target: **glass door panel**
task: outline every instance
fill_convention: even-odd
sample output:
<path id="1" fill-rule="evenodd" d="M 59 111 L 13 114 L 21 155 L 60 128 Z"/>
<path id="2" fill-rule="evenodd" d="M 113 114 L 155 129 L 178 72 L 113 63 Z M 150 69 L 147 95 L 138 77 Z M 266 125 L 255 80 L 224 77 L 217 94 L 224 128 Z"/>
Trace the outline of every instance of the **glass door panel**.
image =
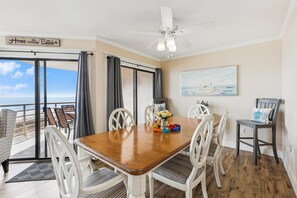
<path id="1" fill-rule="evenodd" d="M 0 59 L 0 109 L 9 109 L 13 110 L 17 112 L 16 125 L 15 130 L 13 135 L 13 139 L 11 155 L 11 159 L 25 158 L 35 158 L 36 149 L 35 146 L 35 122 L 36 118 L 35 113 L 35 65 L 34 61 L 25 60 L 9 59 Z"/>
<path id="2" fill-rule="evenodd" d="M 64 108 L 65 118 L 67 119 L 68 127 L 66 128 L 59 126 L 59 117 L 56 115 L 55 110 L 57 108 L 61 108 L 66 105 L 70 106 L 74 109 L 76 91 L 77 79 L 78 61 L 56 60 L 47 60 L 43 61 L 46 67 L 41 67 L 42 72 L 41 73 L 41 97 L 43 113 L 43 125 L 41 125 L 41 134 L 44 130 L 44 126 L 51 125 L 50 121 L 47 116 L 47 115 L 51 113 L 53 117 L 54 123 L 56 123 L 62 133 L 67 137 L 70 130 L 70 142 L 72 142 L 72 138 L 74 125 L 74 113 L 72 112 L 68 115 L 69 112 Z M 45 145 L 46 139 L 45 141 L 44 137 L 40 139 L 41 141 L 41 145 Z M 44 157 L 47 157 L 47 150 L 44 151 Z"/>
<path id="3" fill-rule="evenodd" d="M 133 69 L 128 68 L 124 67 L 121 67 L 122 84 L 122 88 L 124 104 L 124 108 L 128 110 L 132 113 L 133 117 L 135 117 L 134 108 L 134 91 L 133 72 L 134 72 Z"/>
<path id="4" fill-rule="evenodd" d="M 145 109 L 148 105 L 152 105 L 153 103 L 153 84 L 154 74 L 152 73 L 140 71 L 137 71 L 137 118 L 138 124 L 142 124 L 145 123 Z"/>

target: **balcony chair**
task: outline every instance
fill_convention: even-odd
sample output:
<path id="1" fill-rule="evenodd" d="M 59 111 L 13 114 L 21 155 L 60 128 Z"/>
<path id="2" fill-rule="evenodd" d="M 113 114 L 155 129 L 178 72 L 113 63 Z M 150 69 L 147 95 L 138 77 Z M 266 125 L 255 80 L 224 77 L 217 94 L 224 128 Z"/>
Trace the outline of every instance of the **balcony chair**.
<path id="1" fill-rule="evenodd" d="M 106 198 L 115 197 L 119 198 L 127 196 L 127 191 L 125 186 L 127 182 L 126 176 L 114 172 L 106 168 L 101 168 L 83 179 L 82 170 L 81 172 L 80 162 L 89 161 L 87 162 L 91 163 L 91 157 L 89 156 L 79 159 L 78 158 L 72 146 L 65 137 L 57 128 L 52 126 L 45 127 L 45 134 L 48 144 L 55 175 L 59 190 L 60 197 L 65 198 L 69 198 L 71 197 L 76 198 L 80 197 L 87 198 L 95 197 Z"/>
<path id="2" fill-rule="evenodd" d="M 156 119 L 155 113 L 155 109 L 154 106 L 150 105 L 146 107 L 145 112 L 145 123 L 152 122 L 154 122 Z"/>
<path id="3" fill-rule="evenodd" d="M 226 111 L 221 118 L 216 135 L 216 142 L 211 142 L 209 152 L 208 151 L 207 164 L 208 164 L 213 166 L 214 174 L 216 181 L 218 187 L 221 188 L 221 184 L 219 176 L 219 172 L 218 170 L 220 165 L 221 174 L 225 175 L 225 172 L 223 166 L 221 153 L 223 137 L 224 135 L 226 124 L 228 113 L 228 111 Z"/>
<path id="4" fill-rule="evenodd" d="M 280 99 L 262 98 L 257 98 L 256 101 L 256 108 L 271 108 L 272 110 L 269 117 L 269 122 L 265 123 L 263 122 L 259 122 L 251 120 L 236 120 L 237 131 L 236 140 L 236 152 L 237 156 L 239 155 L 240 145 L 240 143 L 243 143 L 249 146 L 253 147 L 254 163 L 256 166 L 257 164 L 257 153 L 261 154 L 260 150 L 260 146 L 272 146 L 275 159 L 278 164 L 279 162 L 276 145 L 276 126 L 278 113 L 281 100 Z M 264 128 L 271 128 L 272 130 L 272 143 L 269 143 L 265 141 L 261 140 L 258 139 L 258 129 L 262 129 Z M 242 125 L 248 127 L 253 128 L 253 137 L 241 137 L 240 134 L 240 125 Z M 250 144 L 242 140 L 245 139 L 252 139 L 254 144 Z"/>
<path id="5" fill-rule="evenodd" d="M 69 141 L 70 135 L 71 130 L 70 123 L 67 121 L 66 116 L 62 108 L 55 108 L 54 111 L 55 109 L 56 116 L 58 120 L 58 125 L 60 130 L 62 130 L 63 129 L 67 135 L 67 138 Z"/>
<path id="6" fill-rule="evenodd" d="M 203 119 L 199 125 L 198 125 L 193 134 L 190 145 L 190 156 L 179 154 L 169 160 L 148 174 L 149 178 L 150 197 L 153 197 L 154 193 L 154 179 L 185 192 L 186 198 L 192 198 L 192 189 L 196 187 L 201 182 L 203 196 L 207 198 L 206 179 L 206 161 L 212 136 L 213 128 L 213 115 L 206 115 Z"/>
<path id="7" fill-rule="evenodd" d="M 118 108 L 114 110 L 113 110 L 109 118 L 109 130 L 111 131 L 120 129 L 128 127 L 135 125 L 135 123 L 134 119 L 132 115 L 127 109 L 122 108 Z"/>
<path id="8" fill-rule="evenodd" d="M 6 109 L 2 109 L 0 113 L 0 162 L 2 165 L 4 171 L 6 174 L 9 170 L 9 158 L 11 154 L 11 150 L 13 138 L 13 135 L 15 130 L 16 118 L 17 112 L 10 110 Z"/>
<path id="9" fill-rule="evenodd" d="M 67 112 L 75 112 L 75 106 L 73 105 L 61 105 L 61 107 L 63 110 L 65 114 L 67 121 L 73 123 L 73 122 L 75 118 L 75 116 L 73 115 L 67 114 Z"/>
<path id="10" fill-rule="evenodd" d="M 52 125 L 57 127 L 58 126 L 54 116 L 52 112 L 51 108 L 47 108 L 46 114 L 48 123 L 48 125 Z"/>

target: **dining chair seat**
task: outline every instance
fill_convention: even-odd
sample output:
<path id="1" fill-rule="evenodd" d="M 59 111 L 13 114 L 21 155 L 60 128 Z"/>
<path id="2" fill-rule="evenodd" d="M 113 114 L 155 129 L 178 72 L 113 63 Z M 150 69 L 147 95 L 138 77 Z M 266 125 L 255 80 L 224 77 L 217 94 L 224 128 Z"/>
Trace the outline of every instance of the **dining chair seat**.
<path id="1" fill-rule="evenodd" d="M 189 156 L 179 154 L 174 157 L 153 171 L 153 172 L 158 174 L 177 183 L 184 184 L 185 184 L 190 175 L 193 168 L 193 165 L 191 164 Z M 195 180 L 197 178 L 203 173 L 204 167 L 201 167 L 197 172 Z"/>
<path id="2" fill-rule="evenodd" d="M 92 187 L 97 186 L 117 176 L 118 176 L 118 174 L 111 170 L 107 168 L 103 167 L 85 178 L 83 182 L 83 186 L 86 187 Z M 86 194 L 81 197 L 84 198 L 96 198 L 94 197 L 107 198 L 113 197 L 120 198 L 124 198 L 127 196 L 127 192 L 125 186 L 123 182 L 120 183 L 106 190 L 99 193 L 93 194 Z"/>

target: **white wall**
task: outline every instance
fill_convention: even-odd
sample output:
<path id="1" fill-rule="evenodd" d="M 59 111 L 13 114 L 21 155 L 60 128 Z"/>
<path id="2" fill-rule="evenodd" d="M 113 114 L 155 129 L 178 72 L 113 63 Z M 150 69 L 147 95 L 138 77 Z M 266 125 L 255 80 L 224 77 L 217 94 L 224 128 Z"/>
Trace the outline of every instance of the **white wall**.
<path id="1" fill-rule="evenodd" d="M 260 97 L 282 98 L 282 80 L 281 51 L 281 40 L 269 42 L 258 44 L 211 53 L 172 60 L 160 63 L 163 69 L 164 78 L 163 81 L 164 84 L 165 96 L 169 98 L 170 104 L 170 108 L 175 115 L 186 116 L 190 106 L 195 104 L 196 100 L 206 100 L 211 104 L 211 108 L 215 113 L 222 114 L 226 108 L 229 110 L 229 116 L 227 128 L 224 139 L 224 145 L 230 147 L 235 147 L 236 143 L 236 132 L 235 119 L 250 119 L 252 110 L 255 105 L 255 98 Z M 180 72 L 186 70 L 192 70 L 204 68 L 208 68 L 228 65 L 238 65 L 238 96 L 224 96 L 202 97 L 184 97 L 180 95 Z M 277 130 L 277 147 L 280 152 L 282 148 L 281 112 L 280 113 Z M 265 140 L 271 141 L 271 133 L 265 130 L 259 133 L 259 137 Z M 268 146 L 263 152 L 272 155 L 272 151 Z M 243 149 L 251 151 L 252 148 L 241 144 Z M 246 134 L 252 136 L 251 129 L 247 129 Z"/>
<path id="2" fill-rule="evenodd" d="M 284 146 L 283 150 L 284 156 L 284 163 L 294 189 L 297 195 L 297 9 L 295 9 L 292 19 L 284 35 L 283 40 L 283 87 L 284 109 L 284 117 L 283 138 Z M 289 146 L 292 146 L 292 152 L 289 151 Z"/>

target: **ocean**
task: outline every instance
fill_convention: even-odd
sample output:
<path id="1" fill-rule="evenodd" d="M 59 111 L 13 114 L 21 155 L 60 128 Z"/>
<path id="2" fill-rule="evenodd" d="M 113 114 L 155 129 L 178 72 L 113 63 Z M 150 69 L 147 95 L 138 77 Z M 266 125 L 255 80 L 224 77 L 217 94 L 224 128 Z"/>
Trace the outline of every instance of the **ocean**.
<path id="1" fill-rule="evenodd" d="M 225 85 L 227 86 L 221 85 L 223 86 L 213 86 L 195 87 L 182 87 L 181 92 L 182 96 L 236 96 L 237 94 L 237 86 L 235 85 Z"/>
<path id="2" fill-rule="evenodd" d="M 23 108 L 22 104 L 29 104 L 25 106 L 27 110 L 31 110 L 35 108 L 34 104 L 35 102 L 35 98 L 33 97 L 2 97 L 0 96 L 0 110 L 3 109 L 11 109 L 17 111 L 24 109 Z M 48 97 L 47 100 L 48 103 L 58 103 L 69 102 L 73 102 L 75 101 L 75 97 Z M 17 106 L 1 107 L 3 105 L 15 105 L 17 104 L 21 104 L 19 105 L 21 106 Z M 48 104 L 48 107 L 55 107 L 55 105 L 53 104 Z M 41 103 L 43 103 L 44 99 L 45 98 L 41 98 Z M 42 105 L 41 106 L 42 108 Z"/>

